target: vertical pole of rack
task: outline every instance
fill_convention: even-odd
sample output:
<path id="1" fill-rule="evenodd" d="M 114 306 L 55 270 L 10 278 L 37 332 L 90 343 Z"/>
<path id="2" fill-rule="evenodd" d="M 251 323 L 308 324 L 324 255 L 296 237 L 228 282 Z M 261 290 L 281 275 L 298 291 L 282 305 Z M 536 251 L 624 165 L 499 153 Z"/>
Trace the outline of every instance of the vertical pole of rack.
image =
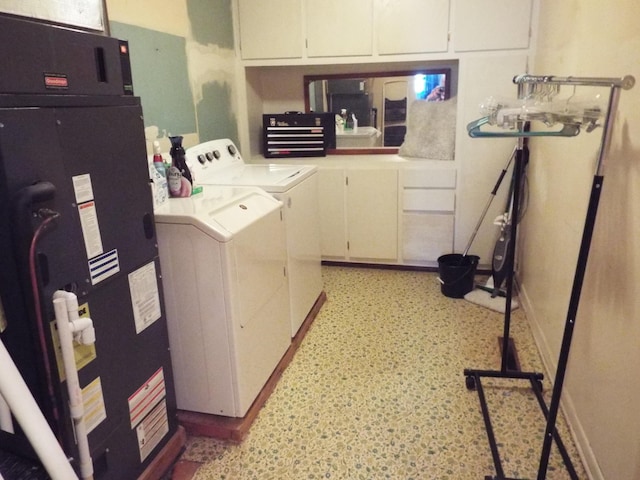
<path id="1" fill-rule="evenodd" d="M 556 423 L 569 354 L 587 263 L 604 177 L 602 171 L 605 159 L 608 153 L 613 125 L 613 121 L 619 100 L 620 90 L 619 86 L 612 85 L 609 97 L 609 102 L 596 169 L 593 181 L 589 203 L 573 283 L 556 373 L 547 421 L 538 473 L 537 480 L 545 480 L 547 471 L 552 442 Z"/>
<path id="2" fill-rule="evenodd" d="M 511 231 L 509 240 L 510 244 L 506 250 L 507 254 L 506 263 L 508 267 L 506 282 L 506 291 L 504 321 L 502 344 L 501 373 L 507 373 L 509 365 L 511 308 L 513 293 L 513 285 L 515 265 L 517 237 L 517 230 L 519 219 L 521 178 L 523 174 L 524 152 L 524 138 L 519 136 L 515 156 L 515 161 L 513 175 L 513 179 L 511 218 L 507 220 L 511 223 Z"/>

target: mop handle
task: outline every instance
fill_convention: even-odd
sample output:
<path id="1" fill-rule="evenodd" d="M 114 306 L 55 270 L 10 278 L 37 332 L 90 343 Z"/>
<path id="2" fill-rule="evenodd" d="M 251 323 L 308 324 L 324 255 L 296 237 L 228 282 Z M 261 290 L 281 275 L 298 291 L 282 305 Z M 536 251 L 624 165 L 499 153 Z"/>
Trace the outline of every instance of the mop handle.
<path id="1" fill-rule="evenodd" d="M 492 202 L 506 174 L 511 163 L 515 157 L 517 150 L 517 144 L 508 160 L 508 161 L 502 170 L 493 189 L 481 215 L 477 223 L 470 239 L 463 253 L 463 257 L 466 257 L 471 246 L 478 232 L 481 225 Z"/>

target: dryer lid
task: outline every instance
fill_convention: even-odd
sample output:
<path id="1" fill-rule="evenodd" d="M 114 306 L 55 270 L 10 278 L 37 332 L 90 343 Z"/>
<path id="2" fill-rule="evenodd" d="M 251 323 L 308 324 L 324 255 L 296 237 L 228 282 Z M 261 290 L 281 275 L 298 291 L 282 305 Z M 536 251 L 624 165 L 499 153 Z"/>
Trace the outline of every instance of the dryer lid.
<path id="1" fill-rule="evenodd" d="M 234 235 L 264 216 L 281 208 L 282 203 L 262 190 L 252 187 L 212 186 L 203 186 L 203 191 L 191 197 L 185 198 L 172 198 L 155 211 L 156 223 L 193 225 L 219 241 L 226 242 L 232 239 Z"/>

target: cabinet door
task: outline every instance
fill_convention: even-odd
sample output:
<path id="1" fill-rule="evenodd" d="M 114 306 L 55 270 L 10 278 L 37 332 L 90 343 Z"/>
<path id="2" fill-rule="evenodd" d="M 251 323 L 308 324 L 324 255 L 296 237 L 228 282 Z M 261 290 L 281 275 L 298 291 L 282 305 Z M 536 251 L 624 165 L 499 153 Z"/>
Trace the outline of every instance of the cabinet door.
<path id="1" fill-rule="evenodd" d="M 307 32 L 307 56 L 312 57 L 329 57 L 367 55 L 372 55 L 373 4 L 372 0 L 307 0 L 306 4 Z"/>
<path id="2" fill-rule="evenodd" d="M 378 53 L 382 55 L 439 52 L 447 51 L 448 45 L 449 13 L 449 0 L 391 0 L 382 2 L 377 18 L 377 29 Z"/>
<path id="3" fill-rule="evenodd" d="M 243 59 L 298 58 L 302 57 L 303 48 L 301 0 L 272 0 L 266 1 L 244 0 L 238 0 L 241 50 Z"/>
<path id="4" fill-rule="evenodd" d="M 346 222 L 345 195 L 345 178 L 343 169 L 330 169 L 320 168 L 318 172 L 318 189 L 321 243 L 321 253 L 323 258 L 337 258 L 344 259 L 346 255 Z"/>
<path id="5" fill-rule="evenodd" d="M 354 169 L 348 171 L 347 198 L 348 211 L 347 217 L 350 258 L 397 260 L 398 229 L 398 191 L 397 170 L 385 169 Z"/>
<path id="6" fill-rule="evenodd" d="M 510 49 L 525 49 L 529 47 L 529 36 L 532 5 L 531 0 L 457 0 L 454 14 L 453 39 L 456 51 L 472 51 Z"/>

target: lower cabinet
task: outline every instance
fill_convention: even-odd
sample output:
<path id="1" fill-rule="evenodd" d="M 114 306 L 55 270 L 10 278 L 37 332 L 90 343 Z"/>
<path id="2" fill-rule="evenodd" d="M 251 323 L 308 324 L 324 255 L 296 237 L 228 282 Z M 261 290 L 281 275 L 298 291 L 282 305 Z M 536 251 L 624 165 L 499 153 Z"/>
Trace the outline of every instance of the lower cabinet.
<path id="1" fill-rule="evenodd" d="M 324 260 L 345 260 L 347 251 L 346 216 L 346 205 L 345 172 L 343 168 L 327 168 L 323 167 L 318 169 L 318 190 L 321 239 L 321 255 Z"/>
<path id="2" fill-rule="evenodd" d="M 344 261 L 375 262 L 383 261 L 395 263 L 398 255 L 398 170 L 373 168 L 369 169 L 319 168 L 319 185 L 321 236 L 321 246 L 323 259 Z"/>
<path id="3" fill-rule="evenodd" d="M 394 169 L 350 169 L 346 171 L 347 238 L 348 258 L 363 260 L 387 260 L 395 262 L 398 256 L 398 172 Z"/>
<path id="4" fill-rule="evenodd" d="M 428 266 L 435 266 L 440 255 L 453 252 L 454 232 L 456 172 L 453 168 L 423 168 L 412 166 L 381 167 L 319 167 L 319 187 L 322 260 L 352 262 Z"/>
<path id="5" fill-rule="evenodd" d="M 436 262 L 440 255 L 453 252 L 454 244 L 455 203 L 456 171 L 452 169 L 431 169 L 407 168 L 401 171 L 402 207 L 401 225 L 402 249 L 402 262 L 410 264 L 429 264 Z"/>

